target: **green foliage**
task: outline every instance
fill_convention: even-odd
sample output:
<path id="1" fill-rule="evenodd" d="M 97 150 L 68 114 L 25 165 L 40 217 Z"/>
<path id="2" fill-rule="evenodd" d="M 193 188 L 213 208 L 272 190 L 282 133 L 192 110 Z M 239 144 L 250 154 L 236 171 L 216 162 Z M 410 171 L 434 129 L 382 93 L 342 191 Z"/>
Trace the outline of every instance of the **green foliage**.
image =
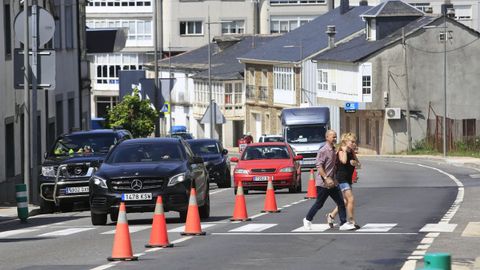
<path id="1" fill-rule="evenodd" d="M 150 100 L 140 99 L 139 90 L 135 88 L 132 95 L 125 96 L 122 101 L 115 106 L 110 110 L 109 110 L 107 119 L 109 127 L 122 127 L 130 131 L 135 138 L 149 136 L 154 131 L 156 119 L 158 118 L 158 112 L 150 106 Z"/>

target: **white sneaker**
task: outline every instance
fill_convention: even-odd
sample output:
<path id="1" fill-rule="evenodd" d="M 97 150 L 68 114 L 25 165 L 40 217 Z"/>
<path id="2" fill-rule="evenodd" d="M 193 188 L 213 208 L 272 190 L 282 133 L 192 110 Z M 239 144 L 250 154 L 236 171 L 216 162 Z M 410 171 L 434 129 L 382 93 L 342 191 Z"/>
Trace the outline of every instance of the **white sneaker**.
<path id="1" fill-rule="evenodd" d="M 355 225 L 349 222 L 347 222 L 345 223 L 339 227 L 339 230 L 342 231 L 354 230 L 356 228 Z"/>
<path id="2" fill-rule="evenodd" d="M 308 221 L 305 217 L 303 220 L 303 225 L 305 230 L 311 230 L 311 225 L 312 225 L 311 221 Z"/>

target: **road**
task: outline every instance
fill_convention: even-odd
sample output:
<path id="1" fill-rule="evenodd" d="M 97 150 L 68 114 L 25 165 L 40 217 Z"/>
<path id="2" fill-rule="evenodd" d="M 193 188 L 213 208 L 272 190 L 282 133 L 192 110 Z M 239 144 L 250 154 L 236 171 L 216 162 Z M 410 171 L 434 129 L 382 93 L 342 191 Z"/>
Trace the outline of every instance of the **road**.
<path id="1" fill-rule="evenodd" d="M 354 187 L 357 205 L 356 210 L 357 222 L 363 227 L 357 231 L 342 232 L 337 229 L 326 229 L 324 225 L 326 209 L 331 209 L 334 205 L 330 199 L 313 220 L 314 226 L 313 231 L 303 231 L 302 220 L 313 201 L 304 199 L 305 194 L 291 194 L 282 190 L 276 191 L 276 200 L 281 212 L 267 214 L 259 213 L 263 208 L 265 192 L 250 192 L 246 197 L 248 213 L 253 220 L 249 222 L 229 222 L 234 206 L 233 189 L 211 189 L 212 217 L 202 223 L 202 229 L 207 232 L 206 236 L 185 237 L 180 235 L 183 226 L 175 212 L 166 214 L 170 241 L 176 246 L 169 249 L 150 249 L 143 247 L 149 240 L 152 213 L 137 213 L 128 215 L 133 251 L 140 259 L 135 262 L 109 262 L 105 259 L 111 255 L 115 224 L 110 223 L 106 226 L 91 226 L 89 211 L 80 211 L 37 216 L 29 219 L 28 225 L 10 222 L 0 224 L 0 269 L 213 269 L 400 269 L 429 232 L 427 224 L 438 224 L 457 198 L 458 184 L 443 172 L 455 175 L 460 180 L 473 172 L 468 169 L 430 163 L 428 161 L 367 157 L 363 159 L 363 168 L 359 172 L 360 180 Z M 308 173 L 304 171 L 302 178 L 304 192 L 307 186 Z M 418 162 L 428 166 L 417 166 Z"/>

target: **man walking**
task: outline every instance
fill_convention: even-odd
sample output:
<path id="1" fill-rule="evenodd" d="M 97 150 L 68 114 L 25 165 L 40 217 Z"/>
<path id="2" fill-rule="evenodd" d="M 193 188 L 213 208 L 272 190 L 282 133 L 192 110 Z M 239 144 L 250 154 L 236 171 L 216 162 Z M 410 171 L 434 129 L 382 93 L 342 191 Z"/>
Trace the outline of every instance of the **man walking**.
<path id="1" fill-rule="evenodd" d="M 306 230 L 311 230 L 311 222 L 317 211 L 321 209 L 329 196 L 334 200 L 338 207 L 340 220 L 340 230 L 351 230 L 355 229 L 354 225 L 346 222 L 346 209 L 341 191 L 338 187 L 338 182 L 334 179 L 337 156 L 335 149 L 335 145 L 337 137 L 336 132 L 332 130 L 328 130 L 325 135 L 326 139 L 326 144 L 318 151 L 316 159 L 316 165 L 318 173 L 315 181 L 317 192 L 317 197 L 315 202 L 303 220 L 303 225 Z"/>

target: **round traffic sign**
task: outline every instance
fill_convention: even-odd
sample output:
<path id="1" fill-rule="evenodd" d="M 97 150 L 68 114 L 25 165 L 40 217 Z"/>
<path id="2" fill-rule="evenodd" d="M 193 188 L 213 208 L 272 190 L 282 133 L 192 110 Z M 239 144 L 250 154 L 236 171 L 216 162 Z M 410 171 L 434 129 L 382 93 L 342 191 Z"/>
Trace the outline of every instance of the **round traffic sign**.
<path id="1" fill-rule="evenodd" d="M 41 46 L 45 44 L 54 36 L 55 30 L 55 24 L 53 16 L 46 10 L 42 8 L 37 6 L 38 10 L 37 14 L 38 22 L 38 46 Z M 25 43 L 24 37 L 25 21 L 25 11 L 21 11 L 15 18 L 14 25 L 15 37 L 19 42 Z M 33 28 L 31 8 L 28 13 L 29 19 L 29 36 L 32 37 Z"/>

